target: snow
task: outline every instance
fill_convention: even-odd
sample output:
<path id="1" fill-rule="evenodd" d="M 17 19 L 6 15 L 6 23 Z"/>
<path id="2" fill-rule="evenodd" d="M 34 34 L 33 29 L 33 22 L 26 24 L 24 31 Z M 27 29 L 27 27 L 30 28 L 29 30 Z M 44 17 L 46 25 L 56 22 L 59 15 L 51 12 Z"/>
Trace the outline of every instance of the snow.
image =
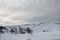
<path id="1" fill-rule="evenodd" d="M 32 25 L 27 26 L 29 27 L 30 26 L 33 30 L 33 34 L 32 35 L 27 33 L 25 34 L 16 34 L 8 32 L 9 33 L 0 34 L 0 40 L 60 40 L 60 25 L 55 24 L 51 23 L 44 23 L 46 24 L 42 24 L 38 26 L 34 25 L 35 26 L 31 27 Z M 49 31 L 46 32 L 43 32 L 44 29 Z"/>
<path id="2" fill-rule="evenodd" d="M 57 39 L 58 40 L 59 39 L 60 40 L 60 32 L 40 32 L 38 33 L 33 33 L 32 35 L 26 34 L 17 34 L 5 33 L 1 35 L 0 34 L 1 38 L 0 40 L 52 40 Z"/>

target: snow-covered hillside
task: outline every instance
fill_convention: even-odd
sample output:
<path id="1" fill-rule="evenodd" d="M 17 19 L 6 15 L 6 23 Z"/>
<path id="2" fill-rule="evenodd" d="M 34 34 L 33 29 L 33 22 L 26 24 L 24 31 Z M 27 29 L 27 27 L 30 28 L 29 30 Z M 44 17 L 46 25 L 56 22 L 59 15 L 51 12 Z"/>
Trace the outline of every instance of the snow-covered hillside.
<path id="1" fill-rule="evenodd" d="M 43 30 L 47 30 L 49 32 L 53 32 L 60 31 L 60 25 L 53 23 L 46 23 L 42 24 L 38 26 L 35 28 L 33 29 L 37 32 L 43 32 Z"/>
<path id="2" fill-rule="evenodd" d="M 31 27 L 33 31 L 32 35 L 28 33 L 25 34 L 15 34 L 14 33 L 13 34 L 9 32 L 8 33 L 0 34 L 0 40 L 60 40 L 60 25 L 56 24 L 56 23 L 42 23 L 41 25 L 39 22 L 38 24 L 24 24 L 24 25 L 20 25 L 20 26 L 25 28 L 25 27 Z M 13 27 L 12 24 L 11 27 Z M 18 27 L 15 25 L 15 27 Z M 45 30 L 45 31 L 42 31 Z M 26 26 L 24 27 L 24 26 Z M 38 25 L 39 24 L 39 25 Z M 10 27 L 10 26 L 9 26 Z"/>

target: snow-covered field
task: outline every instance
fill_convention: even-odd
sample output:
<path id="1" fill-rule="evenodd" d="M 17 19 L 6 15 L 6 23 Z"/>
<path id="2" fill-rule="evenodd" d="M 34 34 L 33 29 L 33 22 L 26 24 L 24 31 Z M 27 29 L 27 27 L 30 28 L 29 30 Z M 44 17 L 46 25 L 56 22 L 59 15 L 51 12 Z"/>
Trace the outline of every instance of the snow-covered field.
<path id="1" fill-rule="evenodd" d="M 12 34 L 8 33 L 0 34 L 0 40 L 60 40 L 60 32 L 41 32 L 37 33 L 33 33 L 32 35 L 26 34 Z"/>

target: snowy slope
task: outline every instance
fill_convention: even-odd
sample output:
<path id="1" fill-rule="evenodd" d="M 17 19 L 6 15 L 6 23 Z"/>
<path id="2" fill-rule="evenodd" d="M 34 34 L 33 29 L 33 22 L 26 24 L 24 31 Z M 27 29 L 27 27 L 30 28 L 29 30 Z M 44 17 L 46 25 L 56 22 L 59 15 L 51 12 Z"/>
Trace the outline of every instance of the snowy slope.
<path id="1" fill-rule="evenodd" d="M 14 34 L 8 33 L 0 34 L 0 40 L 60 40 L 60 25 L 59 25 L 52 23 L 43 23 L 45 24 L 37 25 L 21 25 L 23 26 L 27 26 L 28 27 L 32 26 L 33 32 L 33 34 L 31 35 L 27 33 L 25 34 Z M 49 30 L 47 32 L 43 32 L 43 30 Z"/>
<path id="2" fill-rule="evenodd" d="M 53 23 L 46 23 L 42 24 L 38 26 L 35 28 L 33 29 L 38 32 L 42 32 L 44 30 L 48 30 L 48 32 L 51 32 L 60 31 L 60 25 Z"/>

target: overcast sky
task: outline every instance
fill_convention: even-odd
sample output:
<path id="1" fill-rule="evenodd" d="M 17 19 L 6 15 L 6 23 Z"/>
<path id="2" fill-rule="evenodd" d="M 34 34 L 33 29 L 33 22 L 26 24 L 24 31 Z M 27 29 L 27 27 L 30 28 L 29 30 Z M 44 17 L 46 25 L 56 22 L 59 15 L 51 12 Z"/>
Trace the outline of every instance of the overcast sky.
<path id="1" fill-rule="evenodd" d="M 31 23 L 36 22 L 40 22 L 43 21 L 41 22 L 48 20 L 46 21 L 51 21 L 49 22 L 53 21 L 56 22 L 54 21 L 59 21 L 60 23 L 60 18 L 59 20 L 60 14 L 60 0 L 0 0 L 0 24 L 20 24 L 29 23 L 33 22 Z"/>

